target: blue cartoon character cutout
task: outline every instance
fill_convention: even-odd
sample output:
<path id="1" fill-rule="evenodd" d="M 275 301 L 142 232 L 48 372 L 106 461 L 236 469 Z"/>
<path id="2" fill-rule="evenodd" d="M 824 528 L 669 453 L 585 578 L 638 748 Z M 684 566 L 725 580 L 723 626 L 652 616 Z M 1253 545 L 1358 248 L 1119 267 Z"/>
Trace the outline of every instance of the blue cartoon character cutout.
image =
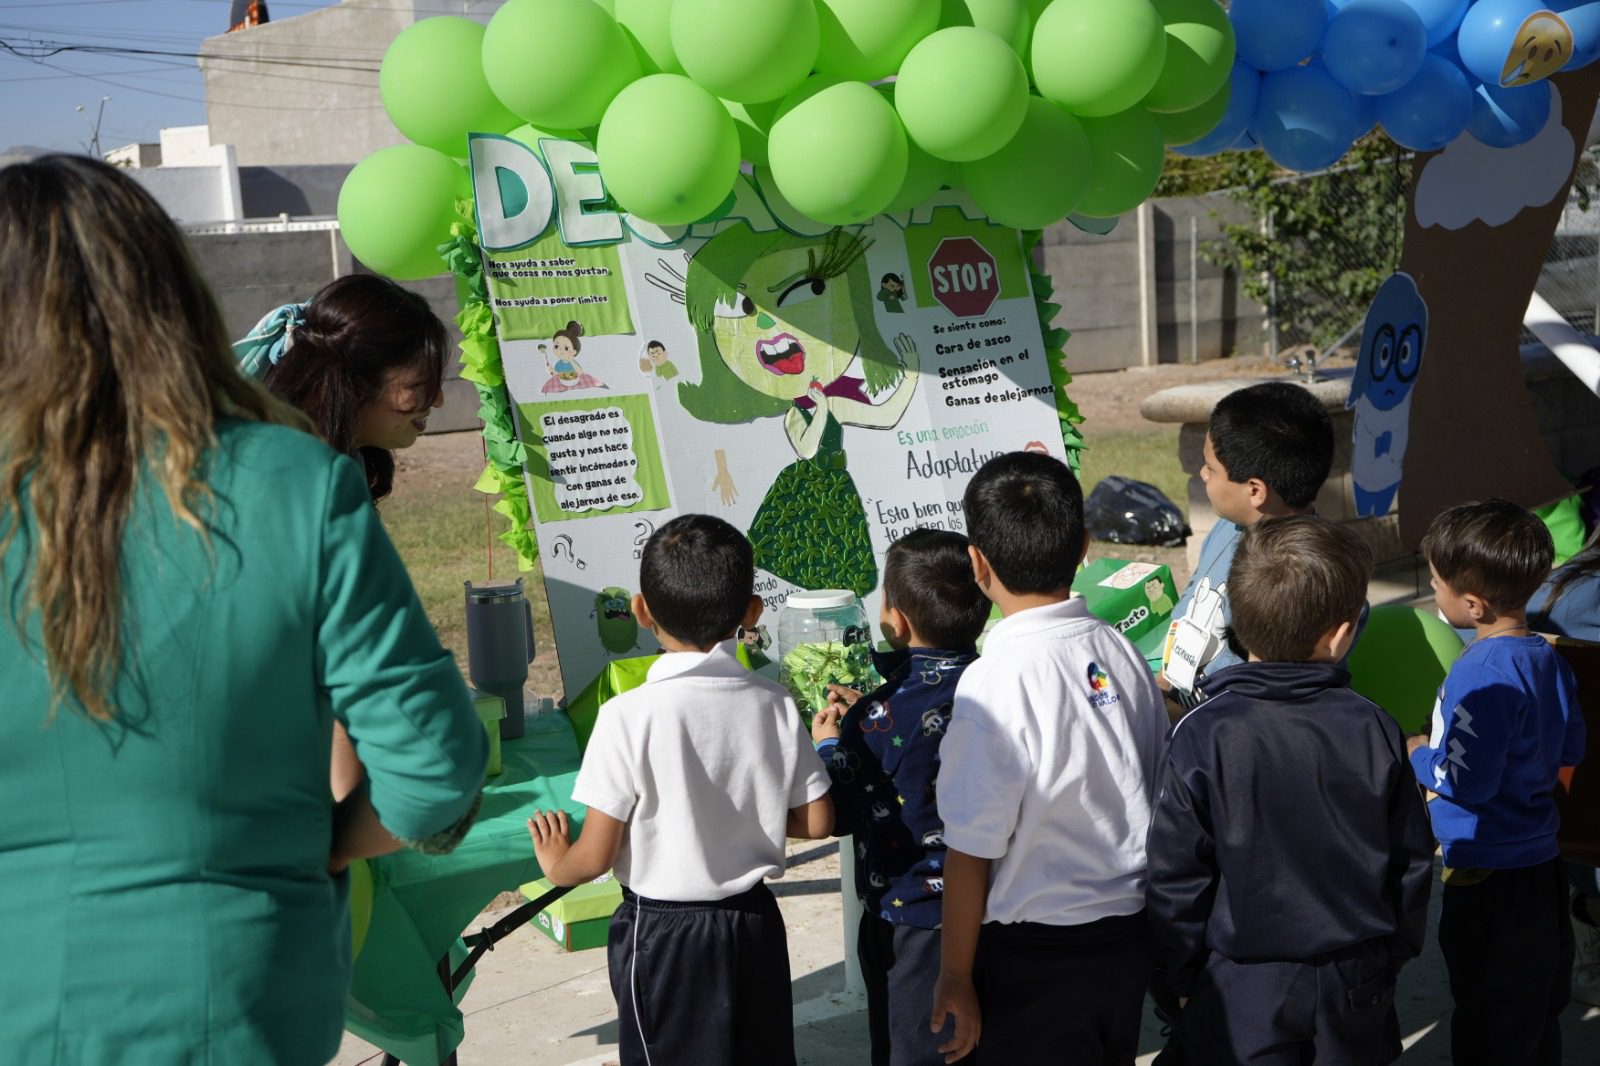
<path id="1" fill-rule="evenodd" d="M 1383 283 L 1369 310 L 1347 407 L 1354 411 L 1352 476 L 1357 513 L 1363 517 L 1382 516 L 1390 510 L 1399 488 L 1407 439 L 1412 390 L 1423 359 L 1428 323 L 1427 308 L 1411 275 L 1396 272 Z"/>
<path id="2" fill-rule="evenodd" d="M 678 397 L 685 410 L 700 421 L 729 424 L 778 419 L 796 459 L 770 485 L 748 531 L 758 566 L 798 587 L 848 589 L 864 597 L 877 587 L 877 569 L 863 503 L 847 465 L 843 425 L 888 431 L 901 421 L 915 390 L 919 356 L 912 340 L 902 333 L 889 342 L 877 330 L 865 257 L 869 242 L 840 228 L 818 237 L 755 231 L 740 225 L 715 236 L 692 259 L 686 277 L 686 305 L 697 335 L 701 380 L 678 384 Z M 720 455 L 716 484 L 727 501 L 735 491 Z"/>

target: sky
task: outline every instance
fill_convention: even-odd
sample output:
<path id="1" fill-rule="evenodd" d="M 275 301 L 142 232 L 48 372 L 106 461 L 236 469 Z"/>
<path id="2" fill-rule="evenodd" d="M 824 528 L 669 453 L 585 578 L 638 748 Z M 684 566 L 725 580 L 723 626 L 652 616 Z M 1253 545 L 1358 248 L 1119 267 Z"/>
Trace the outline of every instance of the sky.
<path id="1" fill-rule="evenodd" d="M 203 81 L 194 57 L 203 39 L 227 30 L 231 0 L 0 0 L 0 147 L 31 145 L 55 150 L 84 151 L 88 147 L 102 98 L 109 95 L 100 122 L 100 144 L 103 151 L 132 142 L 155 142 L 162 127 L 205 124 Z M 269 16 L 278 21 L 332 4 L 332 0 L 268 0 Z M 126 54 L 137 49 L 147 54 Z"/>

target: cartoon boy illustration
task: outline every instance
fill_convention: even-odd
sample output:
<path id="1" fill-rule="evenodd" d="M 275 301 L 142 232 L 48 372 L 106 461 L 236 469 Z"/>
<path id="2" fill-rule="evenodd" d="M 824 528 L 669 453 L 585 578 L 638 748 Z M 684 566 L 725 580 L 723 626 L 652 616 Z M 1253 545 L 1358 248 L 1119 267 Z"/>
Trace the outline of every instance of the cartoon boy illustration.
<path id="1" fill-rule="evenodd" d="M 905 288 L 903 280 L 900 276 L 894 273 L 886 273 L 882 277 L 876 299 L 884 304 L 887 311 L 891 313 L 903 313 L 902 301 L 905 296 Z"/>
<path id="2" fill-rule="evenodd" d="M 639 361 L 640 372 L 648 377 L 653 374 L 664 381 L 670 381 L 678 375 L 678 370 L 672 362 L 664 344 L 658 340 L 649 340 Z"/>
<path id="3" fill-rule="evenodd" d="M 545 358 L 550 377 L 542 387 L 542 394 L 550 394 L 585 388 L 608 388 L 602 381 L 583 370 L 577 361 L 581 348 L 581 338 L 584 333 L 582 324 L 570 320 L 565 328 L 555 333 L 549 346 L 541 344 L 539 348 Z M 555 355 L 552 363 L 552 348 Z"/>
<path id="4" fill-rule="evenodd" d="M 1170 615 L 1175 606 L 1174 602 L 1168 594 L 1164 582 L 1158 577 L 1152 577 L 1145 582 L 1144 588 L 1152 613 L 1157 616 Z"/>

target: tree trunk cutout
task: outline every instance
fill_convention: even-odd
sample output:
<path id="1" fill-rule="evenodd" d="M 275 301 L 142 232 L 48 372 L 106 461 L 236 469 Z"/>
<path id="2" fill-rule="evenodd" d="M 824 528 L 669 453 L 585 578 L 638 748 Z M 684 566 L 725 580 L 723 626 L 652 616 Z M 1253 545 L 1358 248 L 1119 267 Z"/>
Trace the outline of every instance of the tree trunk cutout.
<path id="1" fill-rule="evenodd" d="M 1558 470 L 1542 438 L 1522 373 L 1518 343 L 1524 314 L 1567 199 L 1600 94 L 1600 63 L 1550 79 L 1561 98 L 1561 119 L 1572 140 L 1572 157 L 1558 192 L 1545 204 L 1524 208 L 1498 226 L 1475 220 L 1456 230 L 1418 222 L 1418 196 L 1427 166 L 1450 149 L 1418 155 L 1413 166 L 1401 270 L 1412 275 L 1430 311 L 1426 357 L 1415 387 L 1399 508 L 1401 539 L 1416 547 L 1433 518 L 1446 507 L 1471 500 L 1499 496 L 1530 507 L 1548 503 L 1572 491 Z"/>

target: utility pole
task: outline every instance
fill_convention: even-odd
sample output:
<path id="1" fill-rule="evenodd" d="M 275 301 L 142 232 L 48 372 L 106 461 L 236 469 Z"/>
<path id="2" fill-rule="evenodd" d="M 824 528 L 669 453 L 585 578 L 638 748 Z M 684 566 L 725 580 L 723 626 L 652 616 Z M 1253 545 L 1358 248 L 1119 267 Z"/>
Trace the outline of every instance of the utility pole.
<path id="1" fill-rule="evenodd" d="M 97 159 L 103 158 L 100 142 L 100 130 L 105 108 L 111 97 L 102 95 L 96 116 L 91 126 L 91 141 L 86 147 L 90 154 Z M 85 115 L 85 120 L 88 121 L 87 109 L 82 105 L 77 105 L 76 111 Z"/>

